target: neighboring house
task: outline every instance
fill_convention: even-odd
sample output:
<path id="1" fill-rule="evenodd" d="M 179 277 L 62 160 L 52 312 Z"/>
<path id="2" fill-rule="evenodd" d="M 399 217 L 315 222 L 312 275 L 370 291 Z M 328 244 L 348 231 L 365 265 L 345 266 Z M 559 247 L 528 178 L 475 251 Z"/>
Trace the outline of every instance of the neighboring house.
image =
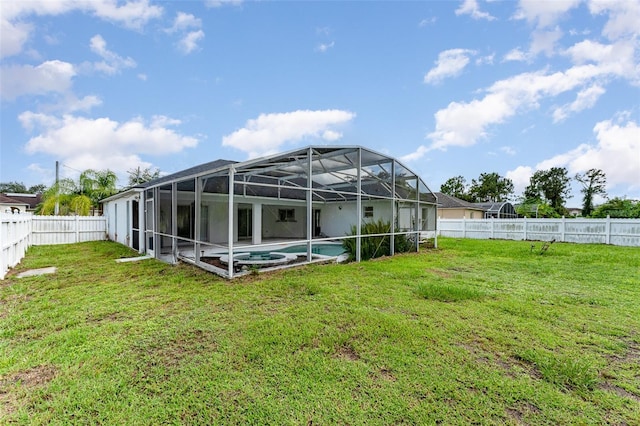
<path id="1" fill-rule="evenodd" d="M 473 203 L 478 206 L 484 210 L 484 218 L 517 218 L 518 216 L 514 206 L 509 202 L 490 202 L 486 203 Z"/>
<path id="2" fill-rule="evenodd" d="M 345 239 L 354 239 L 358 248 L 366 237 L 359 234 L 363 223 L 381 221 L 390 225 L 389 232 L 380 235 L 405 235 L 417 244 L 422 237 L 435 238 L 437 211 L 436 198 L 421 178 L 395 159 L 359 146 L 311 146 L 271 156 L 239 162 L 218 160 L 175 173 L 129 189 L 103 200 L 105 214 L 108 218 L 108 237 L 151 256 L 173 263 L 179 259 L 230 278 L 238 273 L 237 264 L 261 266 L 279 257 L 284 261 L 292 256 L 283 252 L 297 252 L 293 257 L 308 263 L 326 259 L 322 251 L 340 246 Z M 360 250 L 356 250 L 356 260 L 360 260 Z M 246 258 L 255 255 L 255 259 L 250 262 Z M 358 232 L 350 236 L 352 228 Z M 259 258 L 266 252 L 266 259 Z"/>
<path id="3" fill-rule="evenodd" d="M 438 199 L 438 209 L 439 217 L 443 219 L 475 219 L 498 218 L 517 218 L 518 216 L 513 205 L 509 202 L 505 202 L 471 203 L 440 192 L 435 192 Z"/>
<path id="4" fill-rule="evenodd" d="M 578 207 L 568 207 L 567 210 L 570 216 L 574 217 L 578 217 L 582 216 L 582 208 Z"/>
<path id="5" fill-rule="evenodd" d="M 477 205 L 440 192 L 435 192 L 438 200 L 438 212 L 439 218 L 446 219 L 480 219 L 484 218 L 484 214 L 485 212 L 483 208 Z"/>
<path id="6" fill-rule="evenodd" d="M 34 213 L 39 205 L 42 201 L 42 194 L 13 193 L 6 193 L 2 194 L 26 207 L 22 212 L 29 212 Z"/>
<path id="7" fill-rule="evenodd" d="M 11 213 L 25 213 L 29 208 L 29 204 L 23 201 L 16 199 L 5 194 L 0 194 L 0 212 Z"/>

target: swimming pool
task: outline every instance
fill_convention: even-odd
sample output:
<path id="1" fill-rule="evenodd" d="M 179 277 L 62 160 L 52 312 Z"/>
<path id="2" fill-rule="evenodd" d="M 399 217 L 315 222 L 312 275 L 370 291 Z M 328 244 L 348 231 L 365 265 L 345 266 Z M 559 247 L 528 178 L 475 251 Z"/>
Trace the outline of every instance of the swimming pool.
<path id="1" fill-rule="evenodd" d="M 338 256 L 346 252 L 346 251 L 342 245 L 343 244 L 327 243 L 312 244 L 312 254 L 318 254 L 331 257 Z M 307 244 L 300 244 L 298 245 L 290 246 L 273 250 L 282 253 L 307 253 Z"/>

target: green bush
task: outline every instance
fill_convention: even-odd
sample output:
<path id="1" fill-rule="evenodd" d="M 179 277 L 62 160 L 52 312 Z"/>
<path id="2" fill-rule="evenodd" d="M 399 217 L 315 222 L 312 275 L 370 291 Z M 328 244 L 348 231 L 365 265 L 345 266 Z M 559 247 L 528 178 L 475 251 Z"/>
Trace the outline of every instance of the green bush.
<path id="1" fill-rule="evenodd" d="M 382 234 L 387 234 L 391 232 L 391 223 L 380 220 L 374 222 L 368 222 L 361 225 L 361 260 L 366 260 L 391 254 L 390 235 L 379 235 Z M 356 244 L 357 226 L 353 225 L 348 235 L 354 237 L 343 240 L 343 246 L 349 255 L 350 260 L 356 259 Z M 411 240 L 408 239 L 406 235 L 396 235 L 394 238 L 394 252 L 399 253 L 411 251 L 414 246 Z"/>

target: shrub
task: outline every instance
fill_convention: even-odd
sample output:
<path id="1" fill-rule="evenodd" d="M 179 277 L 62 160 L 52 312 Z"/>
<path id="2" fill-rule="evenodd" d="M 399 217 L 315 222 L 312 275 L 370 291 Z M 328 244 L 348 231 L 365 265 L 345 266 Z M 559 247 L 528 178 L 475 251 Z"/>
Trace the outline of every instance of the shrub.
<path id="1" fill-rule="evenodd" d="M 390 222 L 386 222 L 382 220 L 374 222 L 368 222 L 361 225 L 361 260 L 366 260 L 391 254 L 390 235 L 379 235 L 382 234 L 387 234 L 391 232 Z M 412 242 L 408 239 L 406 235 L 396 235 L 394 238 L 394 252 L 399 253 L 411 251 L 414 247 Z M 350 260 L 356 259 L 356 238 L 343 239 L 343 246 L 349 255 Z M 357 226 L 353 225 L 348 235 L 355 237 L 357 234 Z"/>

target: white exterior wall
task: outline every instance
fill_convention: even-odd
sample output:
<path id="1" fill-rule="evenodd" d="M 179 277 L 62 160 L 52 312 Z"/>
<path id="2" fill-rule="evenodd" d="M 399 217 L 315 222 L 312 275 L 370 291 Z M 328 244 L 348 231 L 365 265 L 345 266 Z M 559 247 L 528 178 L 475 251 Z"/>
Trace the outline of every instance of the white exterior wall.
<path id="1" fill-rule="evenodd" d="M 307 225 L 306 216 L 306 202 L 305 205 L 272 205 L 266 204 L 262 205 L 262 224 L 263 236 L 266 238 L 306 238 L 307 233 L 306 230 Z M 295 213 L 295 221 L 281 222 L 278 219 L 278 209 L 294 209 Z"/>
<path id="2" fill-rule="evenodd" d="M 347 203 L 332 203 L 321 205 L 321 224 L 322 232 L 328 236 L 333 237 L 342 237 L 350 234 L 352 226 L 357 224 L 357 206 L 355 202 Z M 362 218 L 362 223 L 372 222 L 376 222 L 381 219 L 386 220 L 390 220 L 392 211 L 392 200 L 378 200 L 374 201 L 362 201 L 362 214 L 364 215 L 365 207 L 373 206 L 373 218 Z"/>

